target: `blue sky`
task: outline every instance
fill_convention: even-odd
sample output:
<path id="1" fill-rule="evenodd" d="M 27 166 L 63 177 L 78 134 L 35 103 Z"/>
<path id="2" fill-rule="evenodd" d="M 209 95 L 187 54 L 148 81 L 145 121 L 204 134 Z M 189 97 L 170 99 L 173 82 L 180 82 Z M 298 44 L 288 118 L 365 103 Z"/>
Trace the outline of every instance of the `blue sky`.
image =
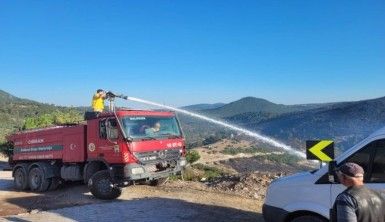
<path id="1" fill-rule="evenodd" d="M 132 96 L 178 106 L 199 103 L 228 102 L 247 96 L 262 97 L 277 103 L 289 104 L 357 100 L 385 96 L 385 1 L 330 1 L 326 0 L 256 1 L 176 1 L 12 1 L 0 1 L 0 88 L 17 96 L 60 105 L 89 105 L 91 94 L 98 88 L 110 89 Z"/>

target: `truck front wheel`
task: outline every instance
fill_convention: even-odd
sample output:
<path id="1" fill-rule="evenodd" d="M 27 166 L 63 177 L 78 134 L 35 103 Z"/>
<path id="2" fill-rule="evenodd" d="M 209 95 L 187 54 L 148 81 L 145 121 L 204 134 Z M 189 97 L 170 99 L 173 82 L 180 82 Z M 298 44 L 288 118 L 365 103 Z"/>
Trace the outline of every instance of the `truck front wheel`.
<path id="1" fill-rule="evenodd" d="M 115 199 L 120 196 L 122 191 L 121 188 L 114 186 L 108 170 L 103 170 L 96 173 L 89 179 L 88 184 L 90 191 L 94 196 L 100 199 L 110 200 L 111 199 Z"/>
<path id="2" fill-rule="evenodd" d="M 14 173 L 14 185 L 17 190 L 24 190 L 28 189 L 28 176 L 25 168 L 24 167 L 20 167 L 16 169 Z"/>
<path id="3" fill-rule="evenodd" d="M 35 167 L 30 170 L 28 180 L 29 186 L 32 191 L 43 192 L 47 191 L 51 182 L 49 178 L 45 178 L 45 175 L 43 170 L 39 167 Z"/>

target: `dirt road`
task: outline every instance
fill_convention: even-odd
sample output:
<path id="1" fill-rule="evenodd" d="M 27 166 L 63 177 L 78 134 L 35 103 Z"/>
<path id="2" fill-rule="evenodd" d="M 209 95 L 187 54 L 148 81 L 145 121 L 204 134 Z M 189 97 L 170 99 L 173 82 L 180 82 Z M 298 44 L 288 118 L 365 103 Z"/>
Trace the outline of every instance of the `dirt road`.
<path id="1" fill-rule="evenodd" d="M 13 190 L 12 185 L 11 171 L 0 171 L 0 215 L 3 221 L 118 221 L 207 221 L 263 221 L 261 213 L 261 201 L 236 195 L 214 191 L 209 189 L 201 183 L 193 182 L 175 181 L 164 185 L 160 187 L 153 187 L 141 185 L 125 188 L 123 194 L 119 199 L 112 201 L 102 201 L 94 198 L 88 191 L 85 185 L 79 184 L 67 184 L 62 188 L 56 191 L 40 194 L 28 192 L 17 192 Z"/>
<path id="2" fill-rule="evenodd" d="M 88 205 L 54 210 L 31 214 L 14 216 L 8 217 L 3 220 L 8 221 L 88 221 L 162 221 L 168 221 L 172 222 L 181 221 L 258 221 L 258 214 L 237 210 L 233 208 L 220 207 L 216 206 L 192 203 L 176 199 L 162 198 L 143 198 L 145 199 L 124 200 L 116 201 L 109 203 Z"/>

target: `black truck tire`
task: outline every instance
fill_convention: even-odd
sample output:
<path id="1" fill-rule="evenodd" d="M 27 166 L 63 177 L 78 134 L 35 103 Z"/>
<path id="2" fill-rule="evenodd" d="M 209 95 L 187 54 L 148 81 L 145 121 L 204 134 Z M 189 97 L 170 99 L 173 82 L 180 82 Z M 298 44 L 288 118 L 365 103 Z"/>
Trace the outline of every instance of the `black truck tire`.
<path id="1" fill-rule="evenodd" d="M 46 178 L 46 177 L 43 170 L 39 167 L 35 167 L 31 169 L 30 170 L 28 178 L 28 183 L 31 190 L 32 191 L 43 192 L 47 191 L 51 183 L 51 178 Z"/>
<path id="2" fill-rule="evenodd" d="M 16 169 L 14 173 L 14 185 L 17 190 L 27 190 L 28 188 L 28 176 L 26 168 L 25 168 L 21 166 Z"/>
<path id="3" fill-rule="evenodd" d="M 88 163 L 85 168 L 84 175 L 84 183 L 87 184 L 89 180 L 95 172 L 99 171 L 101 168 L 100 164 L 93 162 L 89 163 Z"/>
<path id="4" fill-rule="evenodd" d="M 88 184 L 89 189 L 92 194 L 96 197 L 100 199 L 109 200 L 118 198 L 121 194 L 122 191 L 121 188 L 114 186 L 110 175 L 108 170 L 104 170 L 97 172 L 89 179 Z"/>

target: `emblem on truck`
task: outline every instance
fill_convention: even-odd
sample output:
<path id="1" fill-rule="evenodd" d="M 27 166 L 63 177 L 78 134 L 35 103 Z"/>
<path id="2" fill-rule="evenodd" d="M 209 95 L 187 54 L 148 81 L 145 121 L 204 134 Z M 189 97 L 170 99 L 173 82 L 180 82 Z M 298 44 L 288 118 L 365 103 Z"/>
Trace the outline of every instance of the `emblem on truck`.
<path id="1" fill-rule="evenodd" d="M 165 159 L 167 157 L 166 153 L 167 149 L 166 151 L 160 151 L 158 154 L 158 155 L 160 159 Z"/>
<path id="2" fill-rule="evenodd" d="M 90 143 L 88 146 L 88 150 L 91 152 L 94 152 L 96 148 L 94 143 Z"/>
<path id="3" fill-rule="evenodd" d="M 70 145 L 70 149 L 73 150 L 75 150 L 77 146 L 76 145 L 76 144 L 71 143 Z"/>

